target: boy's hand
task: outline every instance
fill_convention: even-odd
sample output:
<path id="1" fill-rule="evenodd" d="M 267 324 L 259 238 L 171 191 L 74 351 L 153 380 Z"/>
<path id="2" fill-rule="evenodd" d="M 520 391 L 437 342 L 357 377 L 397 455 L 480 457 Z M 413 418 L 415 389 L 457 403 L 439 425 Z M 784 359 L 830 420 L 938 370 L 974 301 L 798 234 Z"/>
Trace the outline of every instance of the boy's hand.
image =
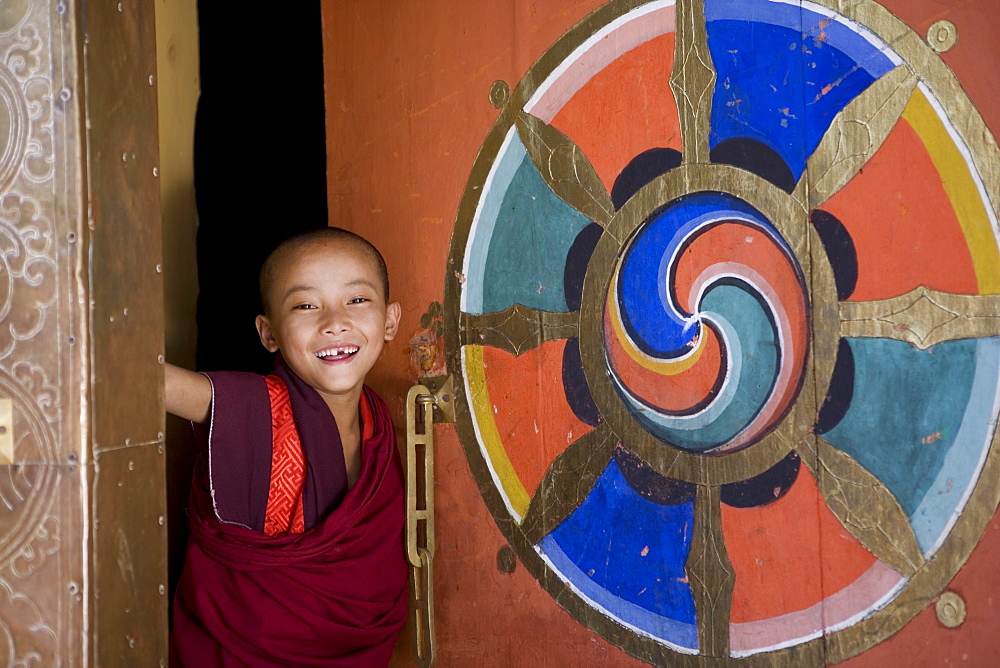
<path id="1" fill-rule="evenodd" d="M 207 424 L 210 412 L 212 397 L 211 383 L 206 376 L 166 363 L 165 368 L 165 408 L 167 412 L 197 423 Z"/>

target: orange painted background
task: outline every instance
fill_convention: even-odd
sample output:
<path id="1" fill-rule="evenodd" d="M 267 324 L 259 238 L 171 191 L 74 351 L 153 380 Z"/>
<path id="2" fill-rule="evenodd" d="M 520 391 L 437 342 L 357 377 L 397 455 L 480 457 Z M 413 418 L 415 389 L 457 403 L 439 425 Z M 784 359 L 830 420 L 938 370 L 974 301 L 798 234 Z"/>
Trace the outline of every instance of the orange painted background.
<path id="1" fill-rule="evenodd" d="M 384 253 L 390 270 L 393 297 L 402 303 L 403 317 L 399 338 L 390 346 L 370 379 L 395 411 L 398 426 L 402 424 L 402 396 L 420 374 L 411 359 L 409 341 L 424 333 L 419 320 L 433 301 L 442 301 L 450 238 L 461 194 L 480 146 L 499 112 L 488 103 L 489 86 L 499 78 L 514 86 L 545 49 L 602 2 L 594 0 L 464 2 L 460 0 L 323 0 L 330 221 L 368 236 Z M 512 575 L 497 569 L 497 551 L 506 544 L 481 498 L 453 426 L 438 426 L 436 432 L 437 555 L 435 561 L 435 602 L 439 665 L 629 665 L 638 662 L 573 620 L 520 565 Z M 897 665 L 903 656 L 910 667 L 951 664 L 1000 665 L 1000 576 L 993 563 L 1000 551 L 1000 520 L 994 518 L 978 547 L 948 588 L 965 598 L 969 617 L 959 629 L 945 629 L 929 607 L 883 644 L 842 665 L 855 666 Z M 1000 106 L 994 83 L 1000 68 L 1000 41 L 994 39 L 1000 4 L 954 0 L 883 0 L 883 4 L 922 36 L 937 19 L 950 19 L 959 29 L 959 43 L 943 57 L 959 78 L 995 136 L 1000 135 Z M 545 396 L 539 377 L 524 379 L 526 397 Z M 401 639 L 396 662 L 408 665 L 409 638 Z M 517 415 L 504 418 L 516 430 Z"/>

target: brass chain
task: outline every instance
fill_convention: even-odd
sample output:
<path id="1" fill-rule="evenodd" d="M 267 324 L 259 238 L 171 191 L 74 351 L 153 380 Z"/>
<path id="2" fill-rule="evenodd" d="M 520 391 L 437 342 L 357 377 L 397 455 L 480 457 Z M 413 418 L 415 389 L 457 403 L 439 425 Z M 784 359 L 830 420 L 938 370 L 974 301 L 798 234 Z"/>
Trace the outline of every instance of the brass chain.
<path id="1" fill-rule="evenodd" d="M 433 606 L 434 505 L 433 486 L 433 414 L 436 398 L 424 385 L 415 385 L 408 391 L 406 403 L 406 471 L 407 475 L 406 538 L 407 557 L 411 565 L 411 590 L 415 615 L 414 657 L 418 666 L 425 667 L 433 665 L 436 657 Z"/>

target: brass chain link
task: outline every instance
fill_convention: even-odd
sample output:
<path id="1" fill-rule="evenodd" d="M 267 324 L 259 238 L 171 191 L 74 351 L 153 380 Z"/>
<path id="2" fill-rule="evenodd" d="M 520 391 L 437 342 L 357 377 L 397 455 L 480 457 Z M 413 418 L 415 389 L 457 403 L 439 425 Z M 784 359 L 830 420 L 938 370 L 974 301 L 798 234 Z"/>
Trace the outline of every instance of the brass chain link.
<path id="1" fill-rule="evenodd" d="M 433 414 L 436 398 L 424 385 L 415 385 L 408 391 L 406 403 L 406 472 L 407 476 L 406 537 L 407 556 L 411 566 L 411 589 L 415 615 L 414 657 L 418 666 L 425 667 L 433 665 L 436 657 L 433 605 L 434 508 L 433 481 Z"/>

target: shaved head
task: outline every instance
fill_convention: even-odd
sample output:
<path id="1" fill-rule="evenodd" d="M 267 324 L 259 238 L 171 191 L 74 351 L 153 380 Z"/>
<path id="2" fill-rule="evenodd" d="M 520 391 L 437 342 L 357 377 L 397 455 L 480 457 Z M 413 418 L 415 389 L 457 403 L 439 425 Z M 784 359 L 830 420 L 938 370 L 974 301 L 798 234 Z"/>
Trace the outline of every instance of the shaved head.
<path id="1" fill-rule="evenodd" d="M 343 245 L 354 250 L 369 260 L 381 280 L 385 302 L 389 302 L 389 284 L 387 268 L 381 253 L 368 241 L 359 235 L 341 228 L 329 227 L 309 231 L 289 238 L 277 247 L 267 258 L 262 266 L 259 277 L 260 298 L 265 315 L 270 316 L 274 305 L 274 297 L 271 293 L 276 280 L 286 269 L 289 262 L 293 261 L 302 250 L 312 246 Z"/>

